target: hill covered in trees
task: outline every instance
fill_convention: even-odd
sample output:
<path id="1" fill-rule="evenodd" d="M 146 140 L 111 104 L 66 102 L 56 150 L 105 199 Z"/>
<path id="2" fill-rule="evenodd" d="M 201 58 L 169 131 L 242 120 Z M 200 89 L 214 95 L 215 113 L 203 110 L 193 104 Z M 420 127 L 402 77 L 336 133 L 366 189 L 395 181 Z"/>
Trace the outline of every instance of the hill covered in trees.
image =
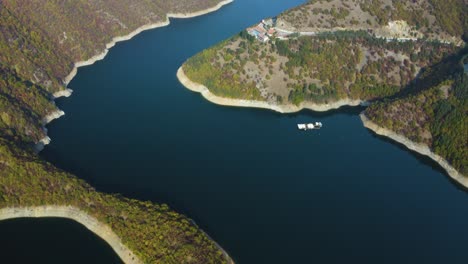
<path id="1" fill-rule="evenodd" d="M 440 61 L 445 56 L 459 50 L 458 46 L 436 42 L 414 41 L 408 42 L 390 41 L 374 38 L 366 32 L 341 31 L 334 33 L 325 33 L 312 37 L 305 36 L 262 43 L 243 33 L 233 37 L 189 59 L 184 65 L 184 70 L 188 77 L 194 81 L 206 85 L 214 94 L 224 97 L 259 100 L 265 100 L 275 104 L 291 103 L 297 105 L 305 101 L 317 103 L 327 103 L 347 98 L 369 100 L 397 93 L 416 77 L 420 69 Z"/>
<path id="2" fill-rule="evenodd" d="M 108 226 L 120 237 L 124 244 L 134 252 L 143 263 L 192 263 L 207 264 L 228 263 L 219 247 L 186 217 L 173 211 L 166 205 L 161 205 L 124 198 L 118 195 L 105 194 L 97 192 L 89 185 L 74 176 L 60 170 L 42 160 L 37 156 L 16 146 L 13 142 L 0 138 L 0 207 L 30 207 L 47 205 L 62 206 L 71 206 L 79 208 Z"/>
<path id="3" fill-rule="evenodd" d="M 140 27 L 168 21 L 166 13 L 186 14 L 211 8 L 222 2 L 218 0 L 201 0 L 153 1 L 139 0 L 125 1 L 119 0 L 43 1 L 5 0 L 0 2 L 0 207 L 15 207 L 52 205 L 77 207 L 111 227 L 127 246 L 145 263 L 227 263 L 227 259 L 217 245 L 188 218 L 171 210 L 167 206 L 127 199 L 119 196 L 99 193 L 86 183 L 42 160 L 34 152 L 32 147 L 47 135 L 43 127 L 47 116 L 58 110 L 52 100 L 57 92 L 64 91 L 67 79 L 76 62 L 86 60 L 105 51 L 106 45 L 115 37 L 127 35 Z"/>
<path id="4" fill-rule="evenodd" d="M 365 111 L 365 115 L 372 121 L 380 126 L 384 127 L 403 135 L 415 142 L 427 145 L 438 155 L 445 158 L 454 168 L 464 175 L 468 175 L 468 150 L 466 143 L 468 136 L 468 75 L 464 73 L 463 56 L 467 57 L 468 49 L 462 53 L 449 59 L 445 62 L 434 66 L 421 76 L 417 82 L 412 84 L 404 95 L 374 103 Z"/>
<path id="5" fill-rule="evenodd" d="M 420 0 L 412 1 L 390 0 L 323 0 L 313 1 L 287 11 L 272 19 L 267 19 L 243 32 L 192 57 L 181 68 L 189 79 L 204 86 L 215 96 L 224 98 L 260 101 L 259 105 L 269 105 L 271 109 L 284 109 L 289 105 L 291 109 L 344 102 L 370 102 L 371 106 L 364 113 L 369 119 L 416 142 L 424 143 L 465 176 L 467 171 L 467 119 L 466 98 L 468 89 L 461 59 L 466 53 L 466 42 L 468 35 L 468 5 L 462 0 Z M 238 100 L 234 105 L 244 102 Z"/>

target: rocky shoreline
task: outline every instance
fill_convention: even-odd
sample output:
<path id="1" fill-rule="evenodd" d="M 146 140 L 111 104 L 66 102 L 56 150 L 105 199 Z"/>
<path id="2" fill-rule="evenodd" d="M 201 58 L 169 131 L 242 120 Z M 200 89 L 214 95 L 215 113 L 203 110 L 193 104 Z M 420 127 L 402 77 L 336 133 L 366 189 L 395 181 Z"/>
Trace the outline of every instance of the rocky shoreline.
<path id="1" fill-rule="evenodd" d="M 56 92 L 53 94 L 53 99 L 54 99 L 62 97 L 68 97 L 72 95 L 73 91 L 72 89 L 66 88 L 66 89 Z"/>
<path id="2" fill-rule="evenodd" d="M 322 104 L 317 104 L 309 102 L 304 102 L 297 106 L 292 104 L 284 104 L 282 105 L 274 104 L 264 101 L 260 101 L 226 98 L 217 96 L 210 92 L 206 86 L 191 81 L 185 74 L 182 67 L 180 67 L 177 72 L 177 77 L 180 83 L 184 85 L 188 89 L 195 92 L 201 93 L 205 99 L 213 103 L 226 106 L 247 107 L 269 109 L 281 113 L 291 113 L 298 112 L 304 109 L 307 109 L 319 112 L 323 112 L 339 108 L 345 106 L 350 106 L 367 105 L 366 101 L 359 100 L 343 99 L 332 103 Z"/>
<path id="3" fill-rule="evenodd" d="M 121 259 L 124 263 L 131 264 L 138 264 L 143 263 L 134 253 L 123 244 L 121 240 L 112 230 L 109 226 L 100 222 L 95 218 L 83 211 L 75 207 L 67 206 L 40 206 L 36 207 L 13 207 L 0 209 L 0 220 L 4 220 L 18 218 L 28 218 L 51 217 L 56 217 L 70 219 L 75 221 L 81 224 L 107 242 Z"/>
<path id="4" fill-rule="evenodd" d="M 46 136 L 39 141 L 34 147 L 34 149 L 37 153 L 43 150 L 46 145 L 50 144 L 51 140 L 47 135 L 47 130 L 46 125 L 54 120 L 59 118 L 66 114 L 65 113 L 64 111 L 58 109 L 45 116 L 42 120 L 42 128 Z M 63 90 L 66 91 L 68 90 Z"/>
<path id="5" fill-rule="evenodd" d="M 445 159 L 438 155 L 432 152 L 427 145 L 414 142 L 409 139 L 390 130 L 386 128 L 380 126 L 376 124 L 370 120 L 361 112 L 360 117 L 365 127 L 371 130 L 377 134 L 383 136 L 387 137 L 399 143 L 405 145 L 409 149 L 418 153 L 429 157 L 438 163 L 442 167 L 443 167 L 451 178 L 463 186 L 468 188 L 468 178 L 463 175 L 450 165 Z"/>

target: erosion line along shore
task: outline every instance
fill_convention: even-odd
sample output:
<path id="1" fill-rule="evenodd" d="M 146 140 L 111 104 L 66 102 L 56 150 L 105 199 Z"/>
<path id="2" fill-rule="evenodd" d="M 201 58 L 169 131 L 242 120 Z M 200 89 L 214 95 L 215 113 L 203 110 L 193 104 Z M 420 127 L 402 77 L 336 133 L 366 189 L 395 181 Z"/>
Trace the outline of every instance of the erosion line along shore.
<path id="1" fill-rule="evenodd" d="M 95 218 L 78 208 L 69 206 L 39 206 L 37 207 L 17 207 L 0 209 L 0 221 L 3 220 L 18 218 L 28 218 L 51 217 L 56 217 L 70 219 L 75 221 L 81 224 L 107 242 L 122 260 L 124 263 L 131 264 L 138 264 L 143 263 L 134 253 L 123 244 L 121 240 L 112 230 L 109 226 L 100 222 Z"/>
<path id="2" fill-rule="evenodd" d="M 186 88 L 195 92 L 201 93 L 203 97 L 209 101 L 220 105 L 244 107 L 263 108 L 273 110 L 282 113 L 291 113 L 299 111 L 303 109 L 309 109 L 315 111 L 326 111 L 339 108 L 343 106 L 369 105 L 367 101 L 345 99 L 332 103 L 325 104 L 303 103 L 298 106 L 294 105 L 277 105 L 266 102 L 259 101 L 225 98 L 217 96 L 210 92 L 206 86 L 192 81 L 185 74 L 181 66 L 176 74 L 179 80 Z M 449 164 L 445 159 L 431 151 L 427 145 L 415 143 L 405 137 L 385 128 L 379 126 L 372 122 L 362 113 L 360 116 L 364 126 L 378 134 L 391 138 L 391 139 L 404 145 L 408 148 L 421 154 L 429 157 L 435 161 L 446 170 L 449 176 L 468 189 L 468 178 L 465 177 Z"/>
<path id="3" fill-rule="evenodd" d="M 416 152 L 429 157 L 438 163 L 442 167 L 443 167 L 451 178 L 465 187 L 468 188 L 468 177 L 464 176 L 454 168 L 442 157 L 432 152 L 428 146 L 424 144 L 414 142 L 409 139 L 390 130 L 386 128 L 380 126 L 370 120 L 361 112 L 360 117 L 365 127 L 371 130 L 377 134 L 383 136 L 387 137 L 405 146 L 409 149 Z"/>
<path id="4" fill-rule="evenodd" d="M 29 207 L 7 208 L 0 209 L 0 221 L 8 219 L 30 217 L 55 217 L 71 219 L 80 223 L 107 242 L 125 263 L 133 264 L 139 263 L 143 263 L 133 252 L 124 245 L 119 237 L 114 233 L 110 227 L 83 211 L 78 208 L 62 206 L 41 206 L 39 207 Z M 170 24 L 170 18 L 190 18 L 210 13 L 218 10 L 225 5 L 232 3 L 235 0 L 225 0 L 210 8 L 190 13 L 167 13 L 165 21 L 145 25 L 138 28 L 127 35 L 123 36 L 115 37 L 107 44 L 103 52 L 85 61 L 76 62 L 71 72 L 62 80 L 66 87 L 76 75 L 78 67 L 88 66 L 93 64 L 97 61 L 104 59 L 110 48 L 114 47 L 116 43 L 123 41 L 129 40 L 140 33 L 144 31 L 166 26 Z M 43 118 L 43 128 L 47 136 L 39 141 L 35 148 L 38 152 L 42 150 L 44 146 L 50 143 L 50 139 L 47 135 L 47 130 L 44 126 L 65 114 L 62 110 L 56 110 Z M 72 93 L 71 89 L 66 88 L 53 94 L 53 99 L 64 97 L 69 97 Z M 218 245 L 215 241 L 213 241 L 223 253 L 228 263 L 234 263 L 225 250 Z"/>
<path id="5" fill-rule="evenodd" d="M 284 104 L 280 105 L 276 104 L 272 104 L 266 101 L 247 100 L 241 99 L 235 99 L 217 96 L 210 92 L 208 88 L 201 84 L 194 82 L 187 77 L 182 67 L 180 67 L 177 72 L 178 80 L 188 89 L 195 92 L 201 93 L 204 98 L 211 102 L 219 105 L 230 106 L 245 107 L 269 109 L 281 113 L 292 113 L 300 111 L 304 109 L 308 109 L 319 112 L 323 112 L 339 108 L 345 106 L 350 106 L 367 105 L 367 101 L 346 99 L 339 100 L 335 102 L 323 104 L 317 104 L 309 102 L 304 102 L 297 106 L 293 104 Z"/>

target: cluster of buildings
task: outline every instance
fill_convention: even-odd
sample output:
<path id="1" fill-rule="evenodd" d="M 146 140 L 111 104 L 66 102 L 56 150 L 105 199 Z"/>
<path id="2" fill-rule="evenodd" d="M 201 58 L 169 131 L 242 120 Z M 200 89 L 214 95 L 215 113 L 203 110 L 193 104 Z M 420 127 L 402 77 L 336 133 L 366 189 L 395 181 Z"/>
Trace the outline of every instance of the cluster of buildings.
<path id="1" fill-rule="evenodd" d="M 275 20 L 273 19 L 269 19 L 267 20 L 263 20 L 257 25 L 253 27 L 247 28 L 247 33 L 252 36 L 253 36 L 258 40 L 262 42 L 266 42 L 270 40 L 276 33 L 276 31 L 274 27 Z"/>

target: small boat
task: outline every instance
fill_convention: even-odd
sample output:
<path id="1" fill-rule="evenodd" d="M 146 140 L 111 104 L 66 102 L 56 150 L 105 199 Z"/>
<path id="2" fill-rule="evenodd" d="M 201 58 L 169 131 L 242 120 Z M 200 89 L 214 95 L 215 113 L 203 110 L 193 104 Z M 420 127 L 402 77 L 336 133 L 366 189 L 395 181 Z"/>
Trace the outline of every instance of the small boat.
<path id="1" fill-rule="evenodd" d="M 301 130 L 305 130 L 303 131 L 310 130 L 316 130 L 322 128 L 323 124 L 320 122 L 314 122 L 316 123 L 299 124 L 297 124 L 298 129 Z"/>

